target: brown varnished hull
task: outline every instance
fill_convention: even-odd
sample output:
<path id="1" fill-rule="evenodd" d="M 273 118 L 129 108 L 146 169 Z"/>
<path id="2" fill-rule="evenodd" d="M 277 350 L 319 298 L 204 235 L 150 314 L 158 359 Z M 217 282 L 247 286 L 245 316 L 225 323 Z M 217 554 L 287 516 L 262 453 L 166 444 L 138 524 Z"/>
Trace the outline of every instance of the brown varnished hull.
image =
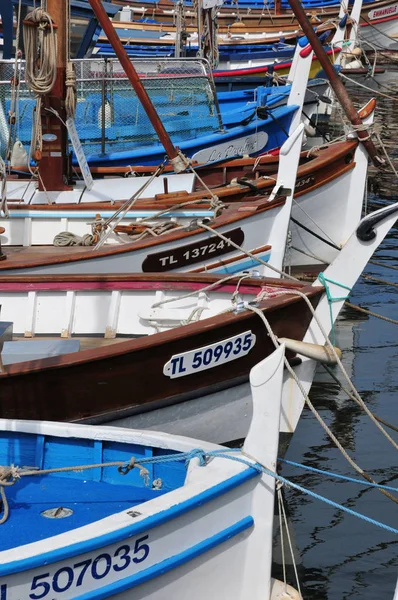
<path id="1" fill-rule="evenodd" d="M 0 418 L 40 419 L 63 421 L 89 421 L 104 422 L 136 412 L 145 411 L 186 400 L 193 401 L 195 397 L 237 384 L 247 379 L 251 368 L 273 350 L 273 345 L 260 318 L 249 310 L 235 314 L 231 313 L 221 315 L 177 329 L 82 352 L 7 366 L 6 373 L 0 374 L 1 392 Z M 249 330 L 256 334 L 256 343 L 249 354 L 232 362 L 180 378 L 172 379 L 163 375 L 163 368 L 173 355 L 220 341 Z M 312 316 L 307 304 L 298 296 L 284 295 L 261 302 L 260 306 L 269 320 L 276 335 L 302 340 Z M 324 288 L 296 285 L 309 296 L 313 305 L 317 304 Z M 178 275 L 166 275 L 157 278 L 166 286 L 170 286 L 172 281 L 182 281 L 188 276 Z M 218 278 L 207 276 L 189 276 L 191 280 L 210 282 Z M 247 280 L 256 292 L 260 291 L 263 280 Z M 0 286 L 3 282 L 18 281 L 18 277 L 10 278 L 1 277 Z M 28 281 L 46 281 L 45 277 L 28 277 Z M 77 281 L 77 277 L 70 276 L 56 281 Z M 283 282 L 283 286 L 288 288 L 297 286 Z M 151 280 L 149 276 L 142 275 L 141 280 Z M 102 280 L 111 278 L 103 275 Z M 274 284 L 282 285 L 275 279 Z"/>
<path id="2" fill-rule="evenodd" d="M 286 27 L 299 26 L 291 10 L 281 9 L 277 12 L 271 9 L 270 11 L 258 8 L 241 8 L 238 10 L 234 7 L 220 7 L 217 12 L 217 18 L 220 25 L 227 27 L 238 21 L 242 22 L 244 25 L 253 26 L 263 25 L 265 27 L 277 27 L 281 28 Z M 113 3 L 122 6 L 129 6 L 146 9 L 145 16 L 163 23 L 174 23 L 175 15 L 169 12 L 176 7 L 174 3 L 163 0 L 155 4 L 151 2 L 132 2 L 129 0 L 113 0 Z M 335 7 L 315 7 L 306 10 L 307 15 L 311 18 L 314 25 L 320 22 L 338 18 L 339 10 L 338 2 Z M 362 13 L 365 17 L 368 12 L 376 8 L 378 9 L 391 4 L 391 0 L 381 0 L 383 1 L 369 3 L 363 6 Z M 196 15 L 193 9 L 187 19 L 188 23 L 193 24 L 196 22 Z M 239 26 L 232 26 L 232 31 L 239 30 Z M 137 12 L 137 20 L 140 14 Z"/>
<path id="3" fill-rule="evenodd" d="M 268 194 L 274 186 L 278 168 L 279 156 L 266 156 L 257 158 L 245 158 L 226 161 L 218 165 L 198 167 L 198 171 L 205 184 L 214 191 L 215 195 L 225 203 L 244 201 L 249 198 Z M 295 199 L 303 194 L 314 190 L 352 169 L 355 163 L 353 159 L 357 145 L 356 141 L 340 142 L 324 149 L 315 150 L 311 153 L 303 152 L 301 156 L 297 177 Z M 160 210 L 169 206 L 175 206 L 186 201 L 188 197 L 187 192 L 159 194 L 152 198 L 143 198 L 134 205 L 138 208 L 143 205 L 148 209 Z M 62 204 L 62 211 L 90 208 L 96 210 L 115 210 L 120 206 L 121 202 L 110 203 L 103 202 L 78 205 L 74 204 Z M 107 168 L 95 167 L 91 169 L 95 176 L 123 175 L 129 172 L 130 167 Z M 202 201 L 211 196 L 202 186 L 197 178 L 195 182 L 196 187 L 193 193 L 189 195 L 189 200 L 195 200 Z M 150 167 L 134 167 L 133 170 L 143 175 L 150 175 L 154 170 Z M 256 189 L 240 184 L 230 185 L 234 179 L 243 179 L 254 184 Z M 13 210 L 25 210 L 27 206 L 22 203 L 8 202 L 9 208 Z M 52 211 L 59 210 L 59 205 L 45 205 L 45 210 Z M 43 205 L 29 205 L 29 210 L 43 210 Z M 201 204 L 201 208 L 205 208 L 206 204 Z M 270 179 L 263 179 L 264 175 Z"/>

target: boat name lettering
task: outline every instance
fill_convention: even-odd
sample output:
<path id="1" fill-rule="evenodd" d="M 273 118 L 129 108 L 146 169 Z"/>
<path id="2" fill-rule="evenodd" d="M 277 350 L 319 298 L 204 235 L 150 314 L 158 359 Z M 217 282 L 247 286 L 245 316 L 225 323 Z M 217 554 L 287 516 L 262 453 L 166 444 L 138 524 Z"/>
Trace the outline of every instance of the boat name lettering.
<path id="1" fill-rule="evenodd" d="M 309 184 L 313 184 L 315 180 L 315 178 L 311 176 L 309 176 L 309 177 L 301 179 L 296 182 L 295 189 L 299 189 Z"/>
<path id="2" fill-rule="evenodd" d="M 214 148 L 209 157 L 209 162 L 212 162 L 224 159 L 232 158 L 246 154 L 251 154 L 256 151 L 257 145 L 254 141 L 249 138 L 247 138 L 238 146 L 232 143 L 225 148 L 221 150 L 217 148 Z"/>
<path id="3" fill-rule="evenodd" d="M 134 564 L 139 564 L 146 560 L 150 552 L 150 548 L 147 542 L 149 534 L 136 539 L 133 546 L 127 543 L 120 546 L 112 553 L 103 552 L 94 557 L 76 562 L 73 566 L 65 565 L 61 567 L 53 573 L 47 572 L 34 576 L 27 591 L 30 600 L 40 600 L 48 595 L 61 594 L 68 592 L 69 598 L 72 589 L 76 590 L 82 586 L 81 592 L 83 592 L 90 580 L 103 580 L 112 572 L 118 574 Z M 7 583 L 0 586 L 0 600 L 7 600 Z"/>
<path id="4" fill-rule="evenodd" d="M 388 16 L 394 15 L 398 13 L 398 4 L 394 4 L 394 5 L 385 8 L 375 9 L 371 10 L 368 14 L 369 19 L 377 19 L 382 18 Z"/>
<path id="5" fill-rule="evenodd" d="M 171 379 L 181 377 L 212 368 L 240 358 L 247 355 L 254 346 L 256 341 L 256 336 L 251 331 L 247 331 L 240 334 L 213 344 L 172 356 L 170 360 L 164 365 L 163 374 Z"/>
<path id="6" fill-rule="evenodd" d="M 244 137 L 218 144 L 214 146 L 200 150 L 192 156 L 192 160 L 196 161 L 200 163 L 212 162 L 249 154 L 254 154 L 264 150 L 268 142 L 268 133 L 261 131 L 254 134 L 250 134 Z"/>
<path id="7" fill-rule="evenodd" d="M 161 252 L 148 255 L 144 260 L 142 266 L 143 272 L 161 272 L 168 271 L 207 260 L 211 258 L 232 252 L 234 248 L 230 243 L 216 236 L 212 236 L 195 243 L 177 247 Z M 241 227 L 233 230 L 223 233 L 224 236 L 239 246 L 244 242 L 244 233 Z"/>

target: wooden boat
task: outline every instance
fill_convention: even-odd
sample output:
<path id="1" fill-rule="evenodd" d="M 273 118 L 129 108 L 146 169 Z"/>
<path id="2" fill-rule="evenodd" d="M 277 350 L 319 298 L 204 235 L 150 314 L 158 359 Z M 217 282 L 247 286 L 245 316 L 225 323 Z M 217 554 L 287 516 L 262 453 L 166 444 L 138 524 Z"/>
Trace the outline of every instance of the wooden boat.
<path id="1" fill-rule="evenodd" d="M 225 2 L 217 9 L 217 19 L 220 24 L 231 27 L 235 23 L 243 22 L 243 24 L 249 23 L 279 26 L 295 24 L 300 27 L 289 6 L 284 2 L 285 6 L 277 6 L 272 10 L 272 2 L 269 3 L 270 10 L 264 10 L 263 3 L 256 7 L 254 2 L 250 2 L 250 6 L 244 6 L 244 0 L 237 7 Z M 144 19 L 153 19 L 165 23 L 175 23 L 175 4 L 169 0 L 159 0 L 155 2 L 148 0 L 141 2 L 134 0 L 113 0 L 112 3 L 121 7 L 121 11 L 112 19 L 116 22 Z M 313 24 L 338 18 L 340 7 L 339 1 L 335 1 L 329 6 L 313 2 L 310 7 L 303 3 Z M 391 4 L 390 0 L 363 0 L 364 12 L 377 7 L 384 7 Z M 185 3 L 185 16 L 192 23 L 196 22 L 197 14 L 188 3 Z"/>
<path id="2" fill-rule="evenodd" d="M 228 7 L 225 2 L 223 7 L 218 10 L 217 17 L 220 24 L 220 30 L 228 32 L 231 38 L 243 37 L 246 32 L 262 29 L 268 32 L 274 32 L 274 39 L 276 43 L 281 35 L 287 40 L 300 33 L 300 27 L 286 3 L 285 7 L 274 12 L 268 12 L 261 3 L 256 7 L 254 3 L 243 0 L 239 5 L 238 9 Z M 396 0 L 384 0 L 375 2 L 363 2 L 360 18 L 361 38 L 373 44 L 380 49 L 396 49 L 398 10 Z M 155 6 L 154 2 L 139 2 L 135 8 L 134 1 L 128 3 L 133 13 L 143 15 L 143 11 L 147 11 L 150 20 L 156 19 L 162 22 L 162 32 L 175 22 L 174 6 L 169 3 L 157 2 Z M 322 30 L 323 23 L 337 18 L 339 11 L 339 3 L 334 2 L 330 6 L 313 4 L 309 13 L 312 23 Z M 196 12 L 188 10 L 186 25 L 194 28 Z M 115 26 L 120 27 L 130 26 L 128 22 L 120 24 L 115 20 Z M 140 43 L 140 38 L 134 40 L 130 38 L 130 43 Z M 139 28 L 144 24 L 138 23 L 132 26 Z M 125 0 L 118 0 L 117 4 L 123 4 Z M 238 39 L 236 43 L 245 43 Z M 146 22 L 145 27 L 152 24 Z M 228 44 L 223 38 L 222 43 Z"/>
<path id="3" fill-rule="evenodd" d="M 3 244 L 22 245 L 26 248 L 4 249 L 7 260 L 0 263 L 0 269 L 24 271 L 40 268 L 40 272 L 85 272 L 95 272 L 100 266 L 90 267 L 97 259 L 107 257 L 102 273 L 111 268 L 109 259 L 118 261 L 119 267 L 112 267 L 113 272 L 131 272 L 142 270 L 147 255 L 176 246 L 183 246 L 188 240 L 198 240 L 199 244 L 212 235 L 199 229 L 169 231 L 155 238 L 126 243 L 126 237 L 116 245 L 104 245 L 99 253 L 93 253 L 92 248 L 28 248 L 30 244 L 51 244 L 55 235 L 63 229 L 82 236 L 91 232 L 87 221 L 98 215 L 106 219 L 115 209 L 120 208 L 120 203 L 98 202 L 98 199 L 115 198 L 115 189 L 119 190 L 126 198 L 146 180 L 138 177 L 133 179 L 121 179 L 116 187 L 113 179 L 96 180 L 92 192 L 77 192 L 72 196 L 80 201 L 79 205 L 60 202 L 70 193 L 50 194 L 57 204 L 47 205 L 48 194 L 35 190 L 32 196 L 23 180 L 10 181 L 8 185 L 8 203 L 11 219 L 0 218 L 0 225 L 6 229 L 1 238 Z M 353 139 L 308 154 L 302 153 L 296 183 L 289 183 L 295 188 L 290 227 L 293 248 L 289 251 L 288 263 L 294 267 L 318 269 L 332 261 L 360 218 L 367 167 L 367 152 Z M 219 231 L 226 231 L 244 223 L 244 231 L 252 231 L 251 221 L 259 224 L 256 235 L 247 233 L 243 248 L 269 259 L 275 266 L 282 264 L 273 262 L 279 247 L 283 253 L 284 243 L 280 232 L 286 229 L 286 212 L 274 223 L 284 201 L 280 198 L 269 203 L 266 198 L 275 186 L 275 173 L 281 160 L 279 186 L 286 185 L 286 163 L 292 169 L 291 154 L 278 157 L 269 156 L 258 159 L 241 159 L 222 163 L 218 166 L 199 168 L 200 177 L 227 209 L 213 222 L 216 229 L 223 223 L 231 223 Z M 177 192 L 179 186 L 170 175 L 157 183 L 161 191 L 174 185 L 175 193 L 161 194 L 143 200 L 127 213 L 122 226 L 143 218 L 159 222 L 174 220 L 187 227 L 193 219 L 214 218 L 214 208 L 208 204 L 209 194 L 196 181 L 196 191 L 189 193 Z M 213 269 L 217 272 L 230 272 L 256 265 L 236 250 L 231 248 L 222 259 L 187 263 L 181 268 L 198 270 Z M 371 101 L 361 113 L 366 122 L 372 119 L 375 103 Z M 193 176 L 178 176 L 177 182 L 187 178 L 192 185 Z M 127 266 L 123 267 L 118 260 L 126 256 Z M 21 197 L 31 201 L 27 204 L 18 203 Z M 148 169 L 137 169 L 141 174 L 150 173 Z M 333 211 L 330 210 L 330 197 L 334 198 Z M 166 267 L 170 270 L 178 266 L 167 263 Z M 184 203 L 197 200 L 198 206 Z M 99 176 L 109 171 L 98 169 Z M 169 209 L 161 218 L 157 214 Z M 239 209 L 234 202 L 243 202 Z M 127 171 L 120 168 L 121 176 Z M 73 263 L 67 261 L 76 257 Z"/>
<path id="4" fill-rule="evenodd" d="M 319 280 L 311 286 L 296 282 L 259 278 L 221 279 L 211 275 L 165 274 L 124 276 L 120 275 L 51 277 L 43 276 L 0 277 L 0 301 L 3 319 L 14 324 L 14 333 L 24 337 L 79 338 L 90 346 L 71 353 L 6 365 L 0 376 L 2 392 L 1 416 L 89 422 L 113 422 L 133 427 L 136 420 L 143 427 L 178 430 L 184 433 L 199 431 L 204 439 L 225 441 L 245 437 L 248 426 L 248 395 L 247 380 L 250 368 L 273 351 L 273 344 L 261 318 L 249 308 L 254 305 L 267 318 L 274 333 L 280 338 L 311 341 L 322 345 L 310 308 L 301 295 L 307 296 L 328 333 L 347 295 L 367 262 L 397 217 L 398 204 L 375 212 L 363 219 L 335 261 L 324 273 L 329 297 L 338 298 L 330 307 L 325 289 Z M 286 437 L 295 430 L 304 400 L 296 393 L 295 382 L 286 379 L 284 392 L 281 425 Z M 314 360 L 303 358 L 301 382 L 309 389 Z M 109 340 L 106 345 L 94 336 L 102 336 Z"/>
<path id="5" fill-rule="evenodd" d="M 158 433 L 56 423 L 0 420 L 0 451 L 2 470 L 5 488 L 10 507 L 8 519 L 1 525 L 3 535 L 0 550 L 0 587 L 3 600 L 41 596 L 95 599 L 103 597 L 121 599 L 133 595 L 162 599 L 184 600 L 189 588 L 192 599 L 203 598 L 203 594 L 223 594 L 238 599 L 279 600 L 283 592 L 298 600 L 299 595 L 293 588 L 271 578 L 271 557 L 273 541 L 273 514 L 277 455 L 283 362 L 283 346 L 253 369 L 250 376 L 253 392 L 254 418 L 242 453 L 198 440 Z M 268 469 L 268 474 L 259 472 L 256 462 Z M 100 463 L 109 467 L 85 468 Z M 30 465 L 20 469 L 13 465 Z"/>

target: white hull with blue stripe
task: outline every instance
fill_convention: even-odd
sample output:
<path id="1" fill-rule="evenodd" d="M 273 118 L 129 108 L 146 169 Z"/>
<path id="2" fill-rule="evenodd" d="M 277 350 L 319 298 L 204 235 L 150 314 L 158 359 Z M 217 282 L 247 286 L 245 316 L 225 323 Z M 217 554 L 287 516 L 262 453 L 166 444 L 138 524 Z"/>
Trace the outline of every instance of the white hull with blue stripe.
<path id="1" fill-rule="evenodd" d="M 271 562 L 275 480 L 272 475 L 276 470 L 284 349 L 283 345 L 250 372 L 255 414 L 242 454 L 201 441 L 166 434 L 43 422 L 0 421 L 0 460 L 13 485 L 4 487 L 10 510 L 8 517 L 0 527 L 2 533 L 0 547 L 0 587 L 2 600 L 49 599 L 99 600 L 103 598 L 161 600 L 168 598 L 175 600 L 201 600 L 205 597 L 241 600 L 276 600 L 289 591 L 289 598 L 300 598 L 295 590 L 271 579 Z M 114 466 L 48 473 L 44 470 L 116 462 L 135 466 L 124 475 Z M 268 474 L 252 466 L 259 463 L 267 468 Z"/>

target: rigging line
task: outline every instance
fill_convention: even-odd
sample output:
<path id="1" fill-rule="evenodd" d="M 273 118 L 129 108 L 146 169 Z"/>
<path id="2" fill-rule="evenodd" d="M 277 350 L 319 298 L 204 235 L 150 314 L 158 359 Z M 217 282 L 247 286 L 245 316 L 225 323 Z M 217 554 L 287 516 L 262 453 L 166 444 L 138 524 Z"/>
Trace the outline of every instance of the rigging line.
<path id="1" fill-rule="evenodd" d="M 328 133 L 323 133 L 319 128 L 317 124 L 314 121 L 312 125 L 311 122 L 311 117 L 309 117 L 307 113 L 302 108 L 302 115 L 309 121 L 309 125 L 313 126 L 316 132 L 322 138 L 325 143 L 329 142 L 329 138 L 327 134 Z"/>
<path id="2" fill-rule="evenodd" d="M 351 83 L 355 85 L 365 89 L 395 102 L 398 102 L 398 98 L 392 96 L 380 91 L 374 89 L 359 82 L 355 80 L 340 72 L 339 75 Z"/>
<path id="3" fill-rule="evenodd" d="M 297 589 L 299 593 L 299 597 L 302 598 L 301 588 L 300 585 L 296 562 L 291 537 L 285 506 L 283 498 L 282 489 L 283 482 L 277 482 L 276 489 L 277 487 L 277 494 L 278 498 L 279 510 L 283 515 L 283 519 L 284 523 L 289 546 L 289 549 L 292 561 L 295 577 Z M 283 540 L 283 532 L 281 528 L 281 540 Z M 284 563 L 284 575 L 286 576 L 285 565 Z M 286 577 L 285 578 L 285 585 L 286 583 Z"/>
<path id="4" fill-rule="evenodd" d="M 259 257 L 255 255 L 251 252 L 243 248 L 231 240 L 215 229 L 207 225 L 201 220 L 198 224 L 199 226 L 216 235 L 232 246 L 257 262 L 278 273 L 280 276 L 299 283 L 298 279 L 279 269 L 271 265 Z"/>
<path id="5" fill-rule="evenodd" d="M 361 14 L 360 19 L 361 19 L 369 26 L 377 31 L 377 32 L 385 37 L 390 40 L 394 42 L 396 42 L 396 39 L 390 36 L 379 29 L 374 25 L 365 17 Z"/>
<path id="6" fill-rule="evenodd" d="M 308 233 L 326 244 L 339 251 L 341 250 L 341 247 L 340 247 L 333 242 L 328 240 L 327 240 L 320 235 L 311 230 L 303 224 L 298 221 L 293 217 L 291 215 L 290 219 L 291 221 Z M 316 223 L 313 224 L 317 225 Z"/>
<path id="7" fill-rule="evenodd" d="M 146 183 L 145 183 L 110 217 L 103 222 L 107 226 L 111 225 L 109 228 L 94 247 L 93 250 L 99 249 L 113 232 L 115 228 L 125 216 L 125 215 L 137 201 L 142 194 L 157 176 L 162 172 L 163 168 L 163 164 L 160 164 Z M 112 225 L 109 224 L 113 221 Z"/>
<path id="8" fill-rule="evenodd" d="M 322 264 L 320 265 L 327 265 L 328 263 L 327 259 L 321 258 L 312 253 L 307 252 L 293 245 L 291 245 L 291 249 L 304 255 L 308 257 L 316 260 Z"/>

